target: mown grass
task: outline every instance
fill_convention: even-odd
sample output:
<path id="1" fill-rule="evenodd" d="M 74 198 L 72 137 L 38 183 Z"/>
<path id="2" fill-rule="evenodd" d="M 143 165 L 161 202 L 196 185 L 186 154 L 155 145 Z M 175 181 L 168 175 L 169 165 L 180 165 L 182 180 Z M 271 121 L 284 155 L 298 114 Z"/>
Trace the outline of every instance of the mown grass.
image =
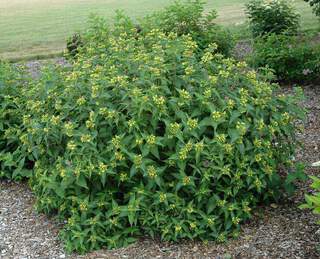
<path id="1" fill-rule="evenodd" d="M 112 19 L 115 10 L 122 9 L 132 17 L 137 18 L 170 4 L 174 0 L 69 0 L 1 0 L 0 9 L 0 58 L 9 59 L 29 58 L 33 56 L 42 56 L 47 55 L 51 56 L 62 52 L 65 46 L 66 38 L 71 35 L 76 31 L 80 31 L 85 28 L 88 17 L 90 13 L 96 13 Z M 247 0 L 208 0 L 206 8 L 214 8 L 218 10 L 219 16 L 217 22 L 228 27 L 234 32 L 242 37 L 248 36 L 245 23 L 244 5 Z M 319 27 L 319 23 L 316 18 L 312 13 L 310 7 L 302 0 L 297 0 L 295 4 L 297 8 L 302 15 L 302 23 L 303 29 L 309 30 L 313 30 Z"/>

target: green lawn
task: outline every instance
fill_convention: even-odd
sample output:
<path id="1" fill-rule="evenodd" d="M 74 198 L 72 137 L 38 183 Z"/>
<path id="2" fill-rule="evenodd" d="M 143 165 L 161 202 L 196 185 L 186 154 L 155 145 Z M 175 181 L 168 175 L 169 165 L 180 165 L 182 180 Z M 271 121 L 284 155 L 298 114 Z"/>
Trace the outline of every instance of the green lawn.
<path id="1" fill-rule="evenodd" d="M 85 28 L 87 19 L 90 13 L 97 13 L 102 15 L 111 19 L 116 9 L 123 9 L 133 17 L 139 17 L 170 4 L 173 0 L 0 0 L 0 58 L 22 58 L 30 56 L 52 54 L 61 52 L 65 45 L 66 38 L 74 32 Z M 217 8 L 219 15 L 218 22 L 237 31 L 244 28 L 243 24 L 245 20 L 244 9 L 245 0 L 208 0 L 207 8 Z M 301 0 L 296 0 L 295 4 L 302 15 L 303 28 L 308 29 L 313 29 L 317 27 L 318 23 L 309 6 Z"/>

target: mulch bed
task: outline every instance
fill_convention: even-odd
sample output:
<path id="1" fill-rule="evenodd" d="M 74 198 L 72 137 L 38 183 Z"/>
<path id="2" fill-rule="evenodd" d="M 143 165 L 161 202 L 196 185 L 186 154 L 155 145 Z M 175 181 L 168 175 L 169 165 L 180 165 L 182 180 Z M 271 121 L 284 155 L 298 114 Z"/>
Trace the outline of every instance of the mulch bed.
<path id="1" fill-rule="evenodd" d="M 109 251 L 105 250 L 90 253 L 83 256 L 75 255 L 67 256 L 63 250 L 62 245 L 58 239 L 58 232 L 61 227 L 58 223 L 44 215 L 35 213 L 33 208 L 34 198 L 27 184 L 4 181 L 0 181 L 0 258 L 139 258 L 276 258 L 320 258 L 318 247 L 320 243 L 320 227 L 316 223 L 318 218 L 309 211 L 298 209 L 298 205 L 304 202 L 304 193 L 312 192 L 309 187 L 310 181 L 298 183 L 298 189 L 294 196 L 283 200 L 278 204 L 272 204 L 267 207 L 258 208 L 252 220 L 242 226 L 241 236 L 236 240 L 231 240 L 224 244 L 218 244 L 211 242 L 206 245 L 200 242 L 185 241 L 178 243 L 165 243 L 158 240 L 143 239 L 128 247 Z M 309 164 L 320 160 L 320 87 L 312 86 L 306 86 L 305 91 L 306 99 L 303 104 L 309 111 L 304 133 L 298 137 L 304 144 L 305 148 L 298 151 L 296 159 Z M 320 170 L 307 166 L 307 175 L 320 175 Z M 284 91 L 289 93 L 293 90 L 287 86 Z"/>

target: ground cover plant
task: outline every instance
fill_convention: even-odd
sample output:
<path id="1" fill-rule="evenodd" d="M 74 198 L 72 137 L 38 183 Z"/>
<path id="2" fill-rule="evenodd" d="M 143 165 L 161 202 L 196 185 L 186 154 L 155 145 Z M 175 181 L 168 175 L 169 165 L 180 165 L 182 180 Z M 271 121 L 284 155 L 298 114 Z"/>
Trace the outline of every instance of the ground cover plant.
<path id="1" fill-rule="evenodd" d="M 311 177 L 312 181 L 313 179 L 313 184 L 312 182 L 311 187 L 314 191 L 314 192 L 312 195 L 308 194 L 305 195 L 306 203 L 300 206 L 301 209 L 310 209 L 312 210 L 314 214 L 320 214 L 320 180 L 318 177 L 312 176 Z M 318 221 L 318 224 L 320 224 L 320 221 Z"/>

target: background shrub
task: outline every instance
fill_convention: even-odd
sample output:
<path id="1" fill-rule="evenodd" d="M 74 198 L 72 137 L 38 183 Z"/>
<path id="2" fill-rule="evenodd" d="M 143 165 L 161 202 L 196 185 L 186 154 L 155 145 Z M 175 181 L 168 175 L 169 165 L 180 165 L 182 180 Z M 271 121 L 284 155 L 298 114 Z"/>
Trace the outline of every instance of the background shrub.
<path id="1" fill-rule="evenodd" d="M 250 62 L 255 68 L 266 66 L 274 70 L 275 73 L 279 80 L 294 82 L 309 82 L 320 78 L 320 46 L 312 43 L 311 37 L 308 37 L 281 35 L 273 34 L 257 39 L 254 44 L 254 50 L 253 54 L 250 58 Z"/>
<path id="2" fill-rule="evenodd" d="M 303 117 L 303 112 L 298 105 L 301 97 L 277 94 L 277 85 L 268 83 L 266 79 L 248 68 L 245 63 L 238 63 L 217 53 L 217 47 L 214 43 L 202 51 L 193 37 L 175 32 L 165 33 L 157 28 L 141 34 L 129 18 L 119 14 L 113 29 L 106 29 L 104 20 L 97 18 L 85 37 L 93 39 L 81 48 L 73 67 L 68 69 L 50 69 L 23 95 L 22 110 L 26 117 L 20 136 L 23 149 L 36 159 L 34 171 L 30 184 L 37 197 L 37 210 L 55 214 L 68 221 L 61 236 L 65 240 L 67 249 L 82 252 L 103 247 L 119 247 L 132 242 L 141 235 L 158 236 L 163 240 L 195 239 L 224 241 L 227 237 L 238 236 L 241 223 L 249 218 L 257 203 L 278 198 L 282 191 L 284 181 L 278 174 L 278 166 L 288 167 L 296 145 L 294 120 Z"/>
<path id="3" fill-rule="evenodd" d="M 246 12 L 248 16 L 252 32 L 255 37 L 265 35 L 271 33 L 280 34 L 285 32 L 289 34 L 295 34 L 299 28 L 300 16 L 294 9 L 291 3 L 285 0 L 252 0 L 246 4 Z"/>
<path id="4" fill-rule="evenodd" d="M 320 16 L 320 0 L 305 0 L 305 2 L 308 2 L 313 8 L 314 13 L 318 16 Z"/>
<path id="5" fill-rule="evenodd" d="M 83 46 L 83 42 L 82 37 L 80 33 L 77 33 L 75 34 L 67 40 L 67 53 L 71 58 L 75 58 L 75 57 L 78 53 L 79 52 L 79 48 Z"/>
<path id="6" fill-rule="evenodd" d="M 217 51 L 227 56 L 229 56 L 234 45 L 234 40 L 230 32 L 213 22 L 217 18 L 217 14 L 215 10 L 211 10 L 204 14 L 204 9 L 205 1 L 199 0 L 189 0 L 186 2 L 176 1 L 176 2 L 162 11 L 152 14 L 141 21 L 141 26 L 142 30 L 147 32 L 155 28 L 159 29 L 167 34 L 173 32 L 179 35 L 191 35 L 194 41 L 198 44 L 199 50 L 203 50 L 208 47 L 209 44 L 216 43 L 218 47 Z"/>
<path id="7" fill-rule="evenodd" d="M 115 24 L 116 23 L 121 20 L 123 27 L 134 29 L 137 31 L 137 37 L 144 35 L 155 29 L 159 29 L 166 34 L 177 33 L 179 36 L 184 35 L 190 35 L 197 44 L 198 45 L 197 52 L 202 51 L 210 45 L 214 43 L 218 45 L 217 51 L 229 57 L 235 44 L 231 33 L 213 22 L 217 16 L 216 11 L 212 10 L 205 14 L 204 13 L 204 6 L 205 2 L 200 0 L 189 0 L 185 2 L 178 1 L 161 11 L 152 14 L 140 20 L 138 25 L 135 23 L 120 11 L 117 12 Z M 68 41 L 68 51 L 73 57 L 79 47 L 75 48 L 75 46 L 82 46 L 83 44 L 96 45 L 103 42 L 108 36 L 109 24 L 98 17 L 92 16 L 90 20 L 91 22 L 91 26 L 85 34 L 81 36 L 76 35 L 72 39 Z"/>

